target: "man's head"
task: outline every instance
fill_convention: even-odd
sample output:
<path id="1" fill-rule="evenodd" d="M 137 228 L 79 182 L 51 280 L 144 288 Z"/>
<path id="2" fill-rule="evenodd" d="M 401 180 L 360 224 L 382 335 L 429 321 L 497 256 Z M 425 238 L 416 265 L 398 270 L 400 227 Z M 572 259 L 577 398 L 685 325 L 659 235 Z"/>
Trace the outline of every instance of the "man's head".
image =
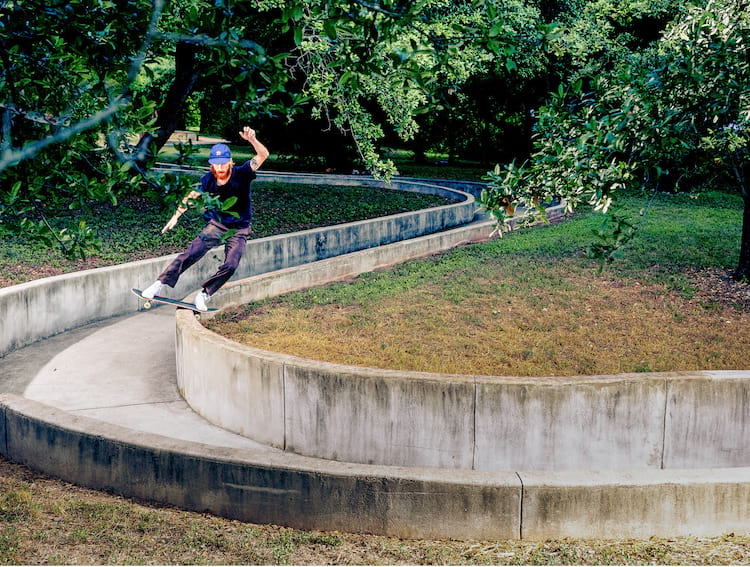
<path id="1" fill-rule="evenodd" d="M 224 144 L 220 143 L 215 145 L 211 147 L 210 155 L 208 161 L 210 165 L 222 165 L 228 163 L 231 159 L 231 152 L 229 147 Z"/>
<path id="2" fill-rule="evenodd" d="M 233 163 L 231 156 L 231 152 L 228 146 L 224 144 L 215 144 L 211 149 L 208 161 L 211 167 L 211 170 L 217 180 L 224 181 L 230 177 Z"/>

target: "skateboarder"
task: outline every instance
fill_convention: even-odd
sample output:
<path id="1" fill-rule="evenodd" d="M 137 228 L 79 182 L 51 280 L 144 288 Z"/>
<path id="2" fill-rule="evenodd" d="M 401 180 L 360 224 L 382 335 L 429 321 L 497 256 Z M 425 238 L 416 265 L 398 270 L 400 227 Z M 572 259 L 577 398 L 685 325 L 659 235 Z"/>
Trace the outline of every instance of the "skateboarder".
<path id="1" fill-rule="evenodd" d="M 251 232 L 252 208 L 250 185 L 256 176 L 256 172 L 269 155 L 267 148 L 256 138 L 256 132 L 247 126 L 238 134 L 253 146 L 256 152 L 254 157 L 240 166 L 235 166 L 231 158 L 230 148 L 224 144 L 217 144 L 212 147 L 209 159 L 210 171 L 201 178 L 199 191 L 191 191 L 161 231 L 162 234 L 175 226 L 180 216 L 187 210 L 188 201 L 200 198 L 202 194 L 216 196 L 222 204 L 233 197 L 237 200 L 225 210 L 213 208 L 205 211 L 203 215 L 208 222 L 201 232 L 183 252 L 175 258 L 150 286 L 143 291 L 143 297 L 152 298 L 160 292 L 164 285 L 174 287 L 183 272 L 198 261 L 211 249 L 222 243 L 222 236 L 229 234 L 225 241 L 225 260 L 216 273 L 201 284 L 202 288 L 195 298 L 195 307 L 205 312 L 209 299 L 234 273 L 244 252 L 246 241 Z"/>

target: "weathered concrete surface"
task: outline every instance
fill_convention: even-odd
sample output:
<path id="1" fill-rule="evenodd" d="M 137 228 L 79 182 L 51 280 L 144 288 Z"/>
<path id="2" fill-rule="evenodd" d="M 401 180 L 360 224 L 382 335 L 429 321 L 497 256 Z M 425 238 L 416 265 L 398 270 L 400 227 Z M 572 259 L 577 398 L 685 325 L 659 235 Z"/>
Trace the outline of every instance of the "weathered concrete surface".
<path id="1" fill-rule="evenodd" d="M 0 382 L 8 393 L 0 397 L 0 452 L 11 459 L 77 484 L 243 520 L 312 529 L 357 531 L 406 537 L 503 539 L 523 537 L 537 539 L 575 535 L 633 537 L 750 532 L 749 500 L 750 470 L 746 467 L 686 470 L 567 471 L 485 471 L 358 464 L 306 457 L 279 450 L 291 439 L 286 397 L 293 392 L 300 405 L 320 399 L 301 373 L 286 386 L 288 368 L 281 363 L 279 380 L 272 367 L 282 359 L 271 353 L 268 368 L 247 363 L 232 391 L 252 405 L 260 419 L 240 416 L 234 424 L 257 434 L 258 424 L 271 427 L 262 444 L 209 424 L 179 400 L 174 370 L 162 356 L 172 355 L 174 338 L 173 310 L 156 311 L 80 327 L 82 322 L 51 314 L 49 324 L 44 317 L 23 317 L 20 311 L 3 311 L 12 303 L 22 303 L 28 309 L 58 308 L 61 278 L 53 278 L 32 292 L 18 285 L 14 297 L 0 296 L 0 316 L 4 317 L 2 349 L 12 349 L 48 331 L 24 334 L 35 321 L 54 334 L 67 327 L 76 330 L 10 354 L 0 360 Z M 733 416 L 747 415 L 746 390 L 733 395 L 731 381 L 744 382 L 747 373 L 705 373 L 696 379 L 683 375 L 664 388 L 666 422 L 663 434 L 675 448 L 664 452 L 664 463 L 679 463 L 682 448 L 698 442 L 716 445 L 698 458 L 714 462 L 716 456 L 746 455 L 746 449 L 712 411 L 690 409 L 712 393 L 705 380 L 718 378 L 726 389 L 714 400 Z M 404 459 L 410 446 L 424 463 L 442 453 L 453 455 L 457 444 L 449 428 L 470 427 L 463 422 L 437 431 L 395 434 L 396 443 L 378 448 L 388 458 Z M 474 416 L 481 416 L 498 399 L 521 406 L 525 394 L 513 383 L 503 396 L 480 395 L 481 379 L 449 376 L 451 395 L 445 402 L 446 411 L 463 411 L 466 402 L 457 395 L 474 383 Z M 126 267 L 133 270 L 114 286 L 132 303 L 125 313 L 137 311 L 137 300 L 127 290 L 138 276 L 149 284 L 167 258 Z M 401 383 L 383 406 L 397 420 L 414 411 L 408 398 L 430 391 Z M 575 395 L 565 393 L 555 414 L 582 428 L 599 426 L 598 417 L 576 410 Z M 327 276 L 345 277 L 379 263 L 400 261 L 363 253 L 364 262 L 347 255 Z M 482 424 L 473 427 L 481 462 L 499 449 L 495 429 Z M 290 287 L 287 272 L 249 281 L 262 295 Z M 597 400 L 616 423 L 630 424 L 620 398 L 604 392 Z M 320 280 L 320 262 L 300 269 L 296 276 L 310 286 Z M 229 303 L 255 293 L 236 281 L 222 295 Z M 622 444 L 616 432 L 596 434 L 596 446 L 606 451 L 608 443 Z M 380 397 L 396 379 L 391 374 L 366 391 Z M 336 427 L 346 428 L 346 404 L 336 400 Z M 417 239 L 411 254 L 429 254 L 432 247 Z M 254 397 L 258 393 L 283 405 L 265 407 Z M 295 435 L 305 435 L 312 405 Z M 518 459 L 524 452 L 510 448 L 502 459 Z M 543 427 L 558 436 L 554 418 L 547 418 Z M 342 375 L 324 378 L 338 391 Z M 198 274 L 183 288 L 186 295 L 202 276 Z M 78 282 L 64 284 L 77 293 L 86 288 Z M 206 387 L 208 373 L 189 387 Z M 636 428 L 650 428 L 648 419 L 635 420 Z M 382 416 L 372 412 L 367 419 L 387 424 Z M 636 458 L 646 458 L 650 450 L 632 451 Z M 331 432 L 322 429 L 315 432 L 320 442 Z M 467 240 L 478 226 L 466 227 Z M 624 399 L 641 395 L 636 387 Z M 354 432 L 360 436 L 367 428 L 361 424 Z M 103 311 L 93 314 L 99 319 L 109 316 Z M 565 465 L 563 453 L 553 457 Z M 744 425 L 736 435 L 746 438 Z M 38 400 L 21 397 L 24 391 Z M 99 277 L 99 271 L 81 278 Z M 249 374 L 259 378 L 247 384 Z"/>
<path id="2" fill-rule="evenodd" d="M 200 329 L 194 327 L 192 335 L 177 333 L 177 351 L 186 353 L 185 357 L 177 359 L 177 373 L 186 377 L 178 385 L 182 398 L 188 390 L 198 402 L 191 405 L 193 410 L 218 426 L 279 449 L 285 449 L 285 411 L 283 366 L 273 363 L 273 356 L 268 360 L 243 356 L 240 345 L 226 343 L 218 336 L 207 336 L 209 348 L 193 349 L 191 344 L 197 337 L 194 333 Z M 233 400 L 233 407 L 242 407 L 243 411 L 226 411 L 226 398 Z M 227 374 L 222 373 L 228 364 L 234 371 Z M 221 346 L 215 344 L 217 340 L 222 341 Z"/>
<path id="3" fill-rule="evenodd" d="M 497 474 L 357 465 L 281 454 L 224 448 L 176 440 L 157 435 L 143 433 L 77 416 L 11 394 L 0 395 L 0 451 L 12 460 L 80 485 L 251 522 L 284 525 L 297 528 L 387 534 L 401 537 L 518 538 L 521 518 L 521 485 L 517 474 L 510 472 Z"/>
<path id="4" fill-rule="evenodd" d="M 177 315 L 178 384 L 188 403 L 211 422 L 261 442 L 269 422 L 274 433 L 273 446 L 308 456 L 360 463 L 499 471 L 514 470 L 544 471 L 738 467 L 750 467 L 750 436 L 746 435 L 749 420 L 750 372 L 728 374 L 695 372 L 614 375 L 597 377 L 537 378 L 474 377 L 368 369 L 323 363 L 239 345 L 210 332 L 185 313 Z M 256 408 L 275 408 L 275 415 L 257 419 Z M 242 430 L 233 428 L 234 421 L 243 422 Z"/>
<path id="5" fill-rule="evenodd" d="M 191 410 L 177 390 L 174 345 L 175 322 L 174 309 L 165 307 L 95 323 L 15 351 L 0 359 L 0 392 L 13 393 L 45 404 L 79 417 L 88 417 L 143 432 L 156 432 L 171 438 L 237 448 L 249 448 L 273 451 L 270 447 L 211 424 Z"/>
<path id="6" fill-rule="evenodd" d="M 350 462 L 404 466 L 472 469 L 474 437 L 474 387 L 473 380 L 438 376 L 409 379 L 397 373 L 373 371 L 314 363 L 298 364 L 287 362 L 284 366 L 286 408 L 286 450 L 300 454 Z"/>
<path id="7" fill-rule="evenodd" d="M 670 380 L 668 384 L 665 424 L 664 468 L 685 468 L 731 466 L 750 466 L 750 371 L 708 371 L 700 374 L 700 380 L 687 376 Z"/>
<path id="8" fill-rule="evenodd" d="M 522 538 L 535 540 L 566 537 L 589 538 L 635 538 L 689 536 L 713 536 L 732 532 L 743 533 L 750 531 L 750 467 L 685 470 L 640 470 L 571 472 L 519 473 L 523 483 L 523 519 Z"/>
<path id="9" fill-rule="evenodd" d="M 0 395 L 0 451 L 12 460 L 80 485 L 251 522 L 284 525 L 303 529 L 338 530 L 421 538 L 495 539 L 543 539 L 567 537 L 672 537 L 678 535 L 709 536 L 750 531 L 750 468 L 657 471 L 499 472 L 487 472 L 361 465 L 309 458 L 286 453 L 224 448 L 148 434 L 82 417 L 10 394 Z"/>
<path id="10" fill-rule="evenodd" d="M 617 470 L 627 468 L 661 468 L 664 433 L 665 384 L 674 377 L 667 374 L 638 374 L 632 375 L 562 378 L 477 378 L 475 468 L 479 470 L 531 470 L 535 471 L 594 470 Z M 750 465 L 750 451 L 746 457 Z"/>

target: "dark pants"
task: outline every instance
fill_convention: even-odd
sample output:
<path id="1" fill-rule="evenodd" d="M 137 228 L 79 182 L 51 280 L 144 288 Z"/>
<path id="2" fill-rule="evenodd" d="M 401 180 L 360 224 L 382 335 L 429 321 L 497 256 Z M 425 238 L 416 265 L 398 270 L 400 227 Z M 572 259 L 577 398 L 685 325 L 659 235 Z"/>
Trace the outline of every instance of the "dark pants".
<path id="1" fill-rule="evenodd" d="M 182 273 L 202 258 L 208 251 L 222 243 L 222 237 L 230 231 L 227 227 L 215 221 L 211 220 L 185 251 L 178 255 L 158 277 L 161 282 L 173 288 Z M 201 283 L 202 287 L 209 295 L 213 295 L 235 272 L 243 255 L 247 239 L 251 232 L 251 227 L 238 229 L 225 240 L 225 260 L 214 275 Z"/>

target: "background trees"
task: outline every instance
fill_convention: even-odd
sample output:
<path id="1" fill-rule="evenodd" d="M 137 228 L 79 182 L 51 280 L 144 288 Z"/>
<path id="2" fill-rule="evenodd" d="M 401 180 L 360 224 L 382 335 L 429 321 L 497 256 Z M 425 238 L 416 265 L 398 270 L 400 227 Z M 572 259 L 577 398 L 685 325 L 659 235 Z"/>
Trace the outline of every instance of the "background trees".
<path id="1" fill-rule="evenodd" d="M 110 4 L 77 1 L 5 2 L 0 10 L 0 53 L 2 68 L 0 75 L 0 230 L 19 230 L 52 243 L 55 238 L 66 253 L 81 253 L 92 239 L 84 221 L 54 231 L 49 223 L 49 212 L 65 207 L 74 207 L 87 200 L 111 198 L 117 167 L 105 149 L 107 142 L 113 152 L 119 152 L 118 131 L 132 129 L 135 123 L 146 123 L 149 112 L 142 113 L 133 109 L 128 96 L 129 87 L 138 73 L 150 40 L 151 4 L 142 0 L 124 1 Z"/>
<path id="2" fill-rule="evenodd" d="M 0 168 L 0 199 L 3 230 L 20 231 L 41 239 L 55 238 L 66 254 L 82 251 L 93 239 L 83 223 L 56 231 L 48 217 L 61 208 L 83 206 L 87 200 L 109 198 L 114 202 L 122 191 L 152 190 L 166 198 L 185 191 L 182 180 L 150 175 L 149 163 L 170 136 L 198 108 L 201 125 L 228 135 L 241 122 L 274 121 L 285 124 L 305 112 L 320 130 L 333 129 L 346 133 L 359 161 L 375 174 L 389 175 L 393 166 L 378 157 L 376 141 L 383 136 L 383 124 L 407 140 L 415 131 L 414 116 L 426 107 L 434 77 L 441 73 L 460 79 L 471 62 L 467 56 L 481 51 L 482 40 L 501 52 L 501 29 L 485 26 L 486 40 L 469 29 L 493 3 L 439 0 L 370 2 L 341 0 L 327 1 L 229 0 L 201 3 L 184 0 L 75 0 L 71 2 L 8 0 L 0 12 L 4 63 L 0 78 L 2 113 Z M 502 21 L 502 14 L 495 10 L 489 22 Z M 319 145 L 319 135 L 306 142 Z M 462 50 L 463 45 L 480 47 Z"/>
<path id="3" fill-rule="evenodd" d="M 548 199 L 564 197 L 572 207 L 588 202 L 606 211 L 620 188 L 696 189 L 708 183 L 731 182 L 747 200 L 748 89 L 748 0 L 569 0 L 218 0 L 208 3 L 185 0 L 7 0 L 0 10 L 0 231 L 22 232 L 72 254 L 82 253 L 95 239 L 82 220 L 65 227 L 49 222 L 58 210 L 83 208 L 91 200 L 116 199 L 125 192 L 149 192 L 166 200 L 185 193 L 184 179 L 154 175 L 149 166 L 173 131 L 189 125 L 231 139 L 240 123 L 255 124 L 276 153 L 296 155 L 342 171 L 355 167 L 388 177 L 395 168 L 379 153 L 382 145 L 412 149 L 417 159 L 437 150 L 453 159 L 470 159 L 487 165 L 502 164 L 491 175 L 483 203 L 501 220 L 519 205 L 532 208 Z M 750 224 L 747 220 L 737 277 L 746 277 L 750 260 Z"/>
<path id="4" fill-rule="evenodd" d="M 566 198 L 571 209 L 585 202 L 606 212 L 621 189 L 698 191 L 708 185 L 732 183 L 745 200 L 744 228 L 739 261 L 734 276 L 740 280 L 750 274 L 750 202 L 747 185 L 750 114 L 750 70 L 746 48 L 750 32 L 750 5 L 747 1 L 711 0 L 690 6 L 662 4 L 669 17 L 662 32 L 645 48 L 631 49 L 627 43 L 608 51 L 612 58 L 587 61 L 571 82 L 562 84 L 540 111 L 534 135 L 534 152 L 528 161 L 496 169 L 483 200 L 501 222 L 519 204 L 539 213 L 538 203 L 554 198 Z M 612 253 L 632 231 L 633 221 L 614 214 L 611 226 L 617 239 L 606 253 Z"/>

